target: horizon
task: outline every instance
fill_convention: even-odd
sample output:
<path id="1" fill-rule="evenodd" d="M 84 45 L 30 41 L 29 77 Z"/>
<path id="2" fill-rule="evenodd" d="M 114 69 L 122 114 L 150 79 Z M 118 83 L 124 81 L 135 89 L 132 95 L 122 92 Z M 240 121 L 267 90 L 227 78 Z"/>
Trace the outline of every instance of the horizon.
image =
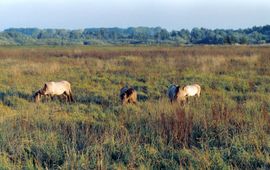
<path id="1" fill-rule="evenodd" d="M 102 28 L 107 29 L 111 29 L 116 28 L 120 29 L 137 28 L 150 28 L 150 29 L 154 28 L 158 28 L 165 29 L 170 32 L 173 31 L 178 31 L 182 29 L 185 29 L 190 31 L 195 28 L 200 28 L 198 29 L 204 28 L 202 29 L 217 30 L 233 30 L 246 29 L 250 29 L 254 27 L 259 27 L 270 26 L 270 24 L 265 24 L 267 25 L 254 25 L 250 27 L 240 28 L 212 28 L 198 27 L 194 27 L 190 29 L 184 28 L 182 28 L 178 30 L 174 29 L 170 30 L 166 28 L 158 26 L 153 27 L 143 26 L 136 26 L 120 27 L 114 26 L 116 27 L 88 27 L 75 29 L 63 28 L 48 28 L 30 27 L 13 27 L 5 28 L 2 30 L 0 30 L 0 32 L 2 32 L 9 29 L 37 29 L 42 30 L 51 29 L 60 30 L 62 29 L 70 31 L 76 30 L 93 29 L 100 29 Z"/>
<path id="2" fill-rule="evenodd" d="M 150 0 L 146 2 L 142 0 L 131 0 L 127 1 L 121 0 L 109 0 L 111 1 L 101 0 L 97 2 L 90 0 L 78 0 L 74 1 L 54 0 L 39 0 L 38 2 L 33 0 L 12 0 L 8 1 L 0 0 L 0 23 L 1 21 L 0 31 L 10 28 L 35 28 L 44 29 L 48 28 L 57 29 L 67 29 L 72 30 L 88 28 L 111 28 L 116 27 L 120 28 L 137 27 L 159 27 L 164 28 L 170 31 L 175 30 L 198 28 L 217 29 L 238 29 L 251 28 L 254 26 L 261 26 L 270 24 L 270 9 L 270 3 L 266 0 L 257 0 L 256 2 L 249 0 L 243 2 L 240 0 L 222 0 L 218 2 L 211 0 L 203 0 L 199 2 L 195 0 L 184 0 L 180 2 L 177 0 L 157 0 L 159 1 Z"/>

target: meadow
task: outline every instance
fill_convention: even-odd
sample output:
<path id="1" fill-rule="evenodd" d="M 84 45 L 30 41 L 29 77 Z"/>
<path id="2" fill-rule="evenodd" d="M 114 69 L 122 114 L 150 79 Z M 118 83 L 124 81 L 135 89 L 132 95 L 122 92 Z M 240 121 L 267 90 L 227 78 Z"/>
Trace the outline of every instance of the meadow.
<path id="1" fill-rule="evenodd" d="M 143 47 L 120 46 L 112 47 L 0 47 L 0 169 L 270 169 L 270 46 L 193 46 L 173 47 L 159 46 Z M 56 98 L 51 101 L 44 100 L 39 103 L 34 103 L 31 97 L 34 92 L 42 87 L 45 81 L 66 80 L 70 82 L 76 102 L 70 104 Z M 167 89 L 172 83 L 183 85 L 198 83 L 202 88 L 201 97 L 197 100 L 190 98 L 189 102 L 182 106 L 176 103 L 171 104 L 166 95 Z M 138 91 L 138 104 L 122 106 L 119 97 L 119 91 L 126 83 Z"/>

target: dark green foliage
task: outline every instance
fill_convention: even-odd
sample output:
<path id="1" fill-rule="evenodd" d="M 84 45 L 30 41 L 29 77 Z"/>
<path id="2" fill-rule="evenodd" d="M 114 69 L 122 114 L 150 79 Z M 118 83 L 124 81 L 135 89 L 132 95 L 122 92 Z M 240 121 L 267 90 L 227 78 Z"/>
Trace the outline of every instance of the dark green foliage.
<path id="1" fill-rule="evenodd" d="M 264 26 L 234 30 L 217 29 L 213 30 L 202 28 L 193 28 L 191 31 L 184 29 L 178 31 L 174 30 L 169 32 L 165 29 L 158 27 L 154 28 L 142 27 L 130 27 L 126 29 L 118 28 L 88 28 L 81 30 L 49 29 L 27 28 L 10 28 L 0 33 L 0 45 L 75 45 L 73 44 L 82 45 L 95 45 L 99 44 L 103 45 L 110 44 L 172 44 L 176 45 L 183 44 L 261 44 L 270 43 L 270 28 L 269 24 Z"/>

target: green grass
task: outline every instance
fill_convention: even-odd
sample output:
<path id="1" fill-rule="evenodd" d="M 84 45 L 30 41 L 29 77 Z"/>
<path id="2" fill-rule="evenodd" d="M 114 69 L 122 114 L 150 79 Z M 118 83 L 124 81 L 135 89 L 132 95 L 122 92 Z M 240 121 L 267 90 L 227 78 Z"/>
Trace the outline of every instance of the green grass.
<path id="1" fill-rule="evenodd" d="M 270 72 L 270 47 L 251 47 L 241 46 L 211 47 L 88 47 L 5 47 L 0 48 L 0 146 L 0 169 L 133 169 L 233 169 L 270 169 L 270 98 L 269 94 Z M 45 81 L 67 80 L 71 83 L 76 103 L 68 104 L 60 100 L 46 101 L 36 104 L 30 99 L 33 93 L 44 85 Z M 166 96 L 167 89 L 172 82 L 181 85 L 196 83 L 200 84 L 202 88 L 201 97 L 197 100 L 190 98 L 189 103 L 183 106 L 170 103 Z M 132 86 L 139 92 L 139 105 L 132 105 L 122 106 L 119 97 L 119 89 L 127 83 Z"/>

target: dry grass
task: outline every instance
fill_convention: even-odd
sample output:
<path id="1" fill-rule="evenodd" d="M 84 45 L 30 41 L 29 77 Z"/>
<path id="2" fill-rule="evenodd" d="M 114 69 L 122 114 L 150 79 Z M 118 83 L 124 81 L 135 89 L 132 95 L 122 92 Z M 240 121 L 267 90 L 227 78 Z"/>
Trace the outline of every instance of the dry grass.
<path id="1" fill-rule="evenodd" d="M 62 169 L 167 169 L 190 168 L 199 169 L 243 169 L 270 168 L 270 142 L 270 99 L 269 95 L 270 71 L 270 47 L 264 46 L 203 46 L 181 47 L 160 47 L 155 47 L 4 47 L 0 47 L 0 112 L 1 116 L 0 137 L 0 169 Z M 46 80 L 70 80 L 76 103 L 70 105 L 57 100 L 36 104 L 30 99 L 33 92 L 41 87 Z M 171 105 L 166 96 L 167 87 L 172 83 L 176 83 L 180 85 L 198 83 L 202 86 L 202 96 L 197 100 L 191 98 L 188 103 L 183 106 L 176 104 Z M 119 89 L 127 83 L 134 87 L 138 93 L 139 105 L 121 106 L 119 98 Z"/>

